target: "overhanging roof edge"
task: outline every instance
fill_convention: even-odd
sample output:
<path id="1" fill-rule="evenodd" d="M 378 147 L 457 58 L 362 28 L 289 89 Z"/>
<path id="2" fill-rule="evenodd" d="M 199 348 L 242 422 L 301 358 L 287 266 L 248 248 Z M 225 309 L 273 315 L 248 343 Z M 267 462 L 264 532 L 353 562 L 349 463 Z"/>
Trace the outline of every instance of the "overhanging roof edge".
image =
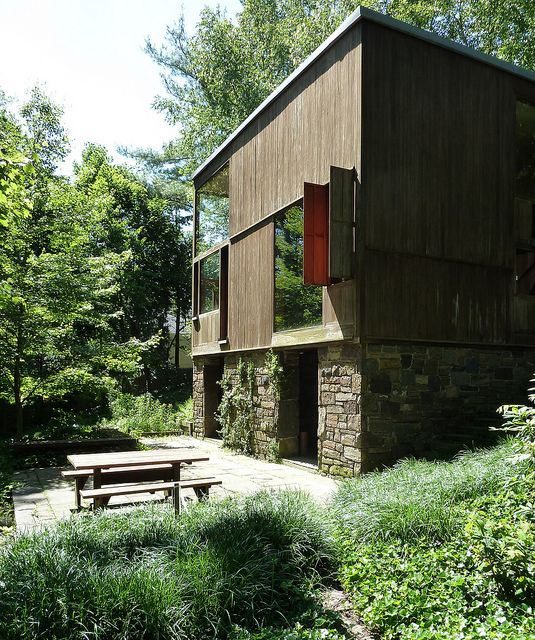
<path id="1" fill-rule="evenodd" d="M 433 33 L 416 27 L 365 7 L 358 7 L 320 46 L 297 67 L 211 154 L 195 171 L 192 176 L 192 180 L 200 175 L 222 151 L 285 90 L 290 85 L 311 66 L 314 62 L 350 29 L 363 18 L 403 33 L 431 43 L 475 60 L 492 66 L 530 81 L 535 82 L 535 73 L 513 64 L 437 35 Z"/>

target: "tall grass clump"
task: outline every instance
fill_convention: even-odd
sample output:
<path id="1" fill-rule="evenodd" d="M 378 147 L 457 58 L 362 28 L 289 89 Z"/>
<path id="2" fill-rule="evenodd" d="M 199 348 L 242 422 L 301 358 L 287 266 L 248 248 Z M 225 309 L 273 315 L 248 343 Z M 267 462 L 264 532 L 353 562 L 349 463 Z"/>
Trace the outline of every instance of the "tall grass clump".
<path id="1" fill-rule="evenodd" d="M 161 401 L 149 394 L 137 396 L 129 394 L 115 394 L 110 401 L 111 418 L 101 421 L 99 426 L 105 428 L 113 428 L 136 435 L 140 435 L 149 432 L 181 431 L 193 418 L 193 409 L 192 398 L 188 399 L 176 407 Z"/>
<path id="2" fill-rule="evenodd" d="M 255 630 L 258 626 L 283 625 L 292 620 L 310 605 L 312 587 L 331 571 L 332 548 L 331 537 L 324 518 L 310 499 L 300 493 L 284 492 L 276 495 L 262 493 L 250 497 L 193 505 L 177 520 L 168 507 L 148 505 L 120 513 L 107 512 L 74 517 L 52 529 L 23 536 L 0 551 L 0 583 L 2 591 L 0 610 L 0 637 L 4 640 L 22 640 L 38 638 L 69 640 L 88 638 L 95 640 L 156 639 L 163 640 L 225 638 L 236 628 Z"/>
<path id="3" fill-rule="evenodd" d="M 462 524 L 466 511 L 465 502 L 500 490 L 511 475 L 511 464 L 510 459 L 514 452 L 513 441 L 507 441 L 496 447 L 486 450 L 461 453 L 453 462 L 434 462 L 412 459 L 401 461 L 391 469 L 368 474 L 362 477 L 345 481 L 336 493 L 333 506 L 339 525 L 357 541 L 374 541 L 394 539 L 409 541 L 419 538 L 432 540 L 444 540 L 450 537 Z"/>

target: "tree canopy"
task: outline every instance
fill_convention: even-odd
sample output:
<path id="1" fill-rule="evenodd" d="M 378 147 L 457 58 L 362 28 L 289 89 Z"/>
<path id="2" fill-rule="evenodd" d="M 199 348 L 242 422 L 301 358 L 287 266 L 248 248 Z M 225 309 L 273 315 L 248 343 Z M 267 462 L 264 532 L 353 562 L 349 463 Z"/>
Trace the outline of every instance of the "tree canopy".
<path id="1" fill-rule="evenodd" d="M 176 174 L 187 178 L 196 167 L 360 4 L 427 30 L 533 70 L 535 66 L 535 5 L 529 0 L 382 0 L 242 0 L 243 9 L 233 20 L 220 9 L 205 8 L 195 31 L 191 36 L 186 33 L 183 19 L 168 27 L 164 43 L 159 46 L 148 40 L 146 49 L 161 69 L 166 94 L 155 99 L 155 107 L 178 129 L 177 137 L 167 145 L 160 159 L 174 166 Z"/>
<path id="2" fill-rule="evenodd" d="M 167 200 L 157 189 L 127 168 L 113 164 L 104 148 L 88 145 L 71 179 L 57 175 L 56 169 L 68 152 L 68 140 L 61 122 L 62 110 L 35 88 L 17 116 L 9 112 L 5 99 L 0 108 L 0 220 L 3 227 L 0 243 L 0 398 L 14 406 L 18 432 L 22 431 L 24 408 L 38 401 L 44 403 L 79 394 L 101 400 L 112 387 L 147 388 L 162 367 L 168 367 L 167 315 L 174 310 L 182 317 L 189 306 L 189 240 L 180 227 L 174 203 Z"/>

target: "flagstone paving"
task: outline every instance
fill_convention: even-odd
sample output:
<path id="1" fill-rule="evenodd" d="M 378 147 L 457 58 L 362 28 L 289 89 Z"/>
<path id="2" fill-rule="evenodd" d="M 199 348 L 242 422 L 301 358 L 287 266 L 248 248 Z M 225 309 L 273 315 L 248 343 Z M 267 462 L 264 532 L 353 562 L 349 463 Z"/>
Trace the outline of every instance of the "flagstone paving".
<path id="1" fill-rule="evenodd" d="M 143 444 L 151 448 L 190 448 L 207 455 L 211 460 L 189 466 L 185 465 L 182 478 L 215 476 L 221 479 L 224 484 L 212 488 L 211 495 L 216 496 L 224 496 L 253 493 L 261 489 L 276 490 L 286 488 L 300 489 L 307 492 L 320 502 L 326 501 L 336 487 L 336 481 L 315 472 L 310 468 L 299 467 L 263 461 L 241 455 L 234 454 L 222 449 L 220 441 L 212 440 L 200 440 L 185 436 L 160 439 L 142 439 Z M 46 526 L 58 519 L 68 517 L 74 505 L 74 483 L 61 478 L 61 468 L 40 468 L 17 472 L 15 476 L 16 487 L 13 492 L 17 530 L 22 530 Z M 145 496 L 135 497 L 114 497 L 111 506 L 146 500 Z M 148 499 L 162 499 L 157 495 Z"/>

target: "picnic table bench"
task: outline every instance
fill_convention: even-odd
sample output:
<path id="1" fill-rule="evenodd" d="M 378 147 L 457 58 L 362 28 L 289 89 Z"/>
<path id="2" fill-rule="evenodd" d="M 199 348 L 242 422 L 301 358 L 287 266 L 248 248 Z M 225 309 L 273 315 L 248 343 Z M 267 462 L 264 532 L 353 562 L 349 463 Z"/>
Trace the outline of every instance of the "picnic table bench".
<path id="1" fill-rule="evenodd" d="M 82 499 L 92 499 L 94 507 L 105 506 L 113 496 L 162 491 L 179 495 L 181 488 L 188 488 L 187 485 L 195 490 L 199 498 L 206 497 L 211 486 L 222 483 L 214 478 L 197 478 L 197 484 L 192 480 L 180 481 L 181 465 L 210 460 L 207 456 L 196 454 L 184 449 L 163 450 L 133 451 L 110 453 L 68 455 L 68 460 L 74 469 L 62 472 L 65 477 L 75 479 L 75 507 L 80 508 Z M 93 489 L 83 489 L 90 476 L 93 476 Z M 174 508 L 180 509 L 176 498 Z"/>
<path id="2" fill-rule="evenodd" d="M 181 489 L 193 488 L 198 499 L 200 501 L 208 498 L 210 488 L 215 485 L 221 485 L 222 481 L 213 477 L 186 480 L 154 483 L 147 483 L 125 484 L 118 486 L 97 489 L 81 490 L 81 496 L 85 499 L 93 499 L 94 508 L 107 506 L 111 497 L 121 495 L 128 495 L 144 493 L 154 493 L 158 491 L 163 491 L 170 492 L 173 496 L 175 511 L 179 514 L 181 509 L 182 501 Z"/>

